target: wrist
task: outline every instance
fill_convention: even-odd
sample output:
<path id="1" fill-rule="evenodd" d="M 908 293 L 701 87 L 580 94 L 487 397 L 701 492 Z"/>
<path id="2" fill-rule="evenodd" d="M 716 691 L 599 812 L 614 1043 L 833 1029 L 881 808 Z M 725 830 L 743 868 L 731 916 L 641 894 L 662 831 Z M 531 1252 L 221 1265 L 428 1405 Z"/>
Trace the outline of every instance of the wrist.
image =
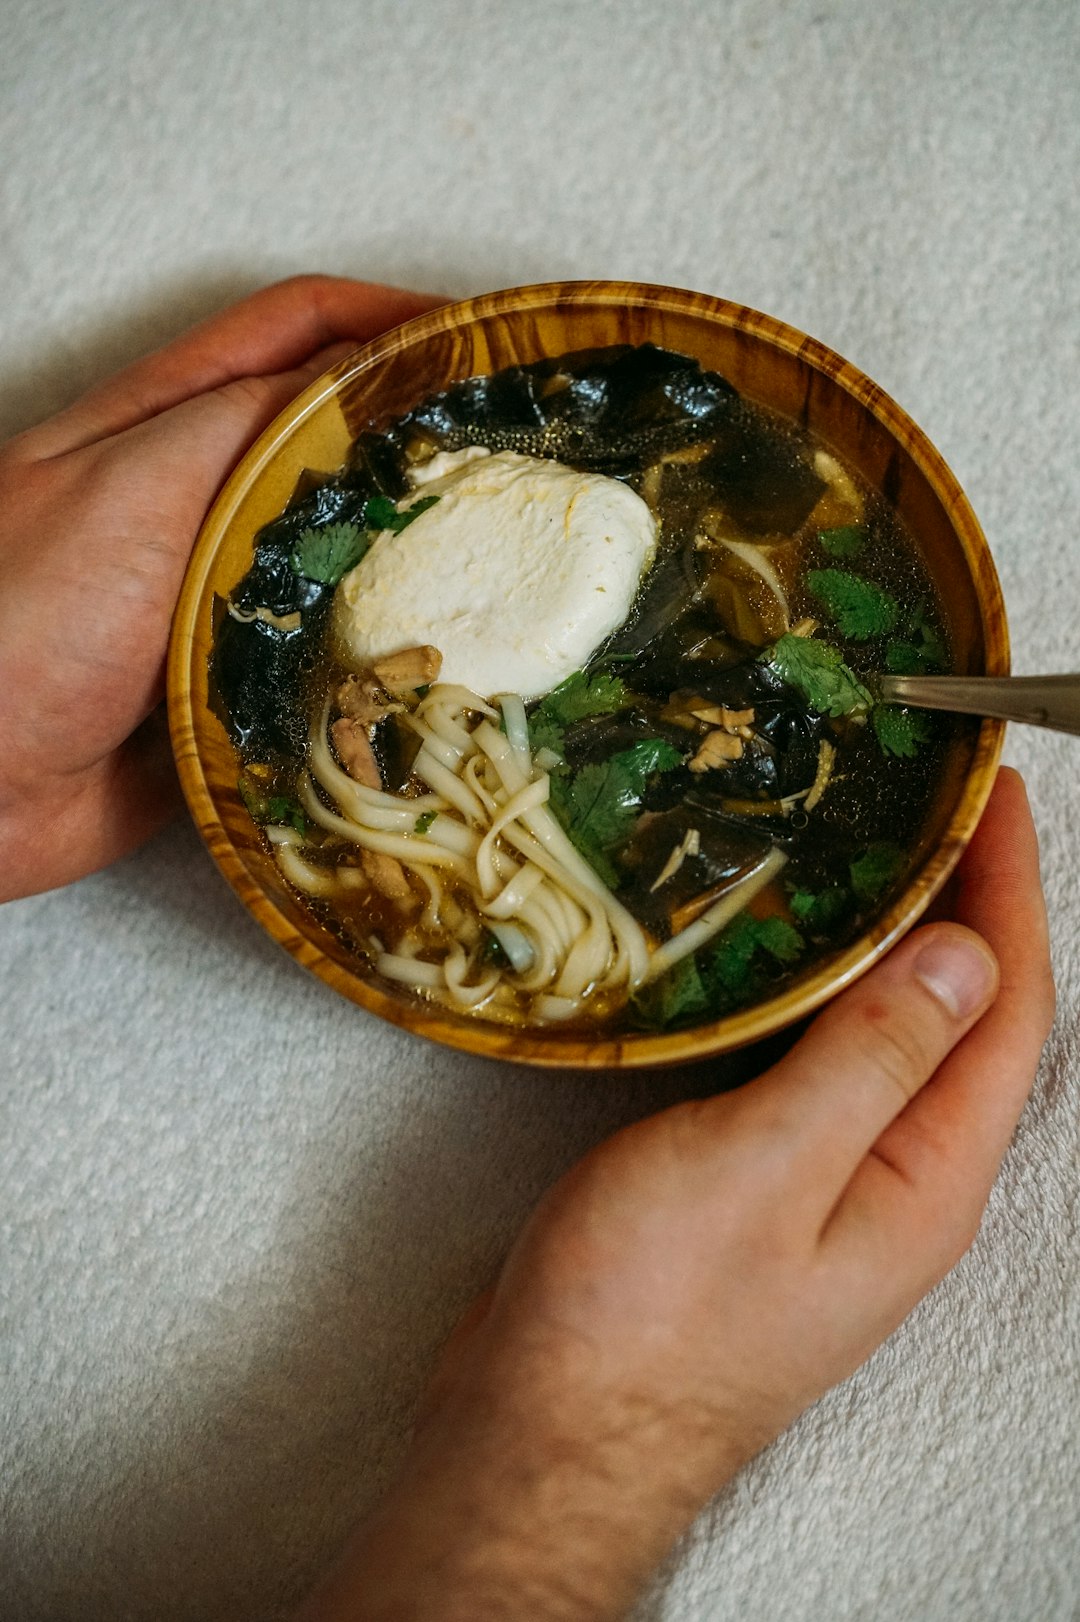
<path id="1" fill-rule="evenodd" d="M 706 1500 L 744 1461 L 719 1441 L 718 1415 L 675 1413 L 648 1399 L 602 1397 L 549 1367 L 535 1384 L 458 1384 L 423 1423 L 392 1493 L 355 1541 L 331 1582 L 302 1614 L 302 1622 L 326 1622 L 347 1616 L 358 1622 L 502 1622 L 528 1615 L 535 1622 L 609 1622 L 624 1615 L 651 1574 Z"/>

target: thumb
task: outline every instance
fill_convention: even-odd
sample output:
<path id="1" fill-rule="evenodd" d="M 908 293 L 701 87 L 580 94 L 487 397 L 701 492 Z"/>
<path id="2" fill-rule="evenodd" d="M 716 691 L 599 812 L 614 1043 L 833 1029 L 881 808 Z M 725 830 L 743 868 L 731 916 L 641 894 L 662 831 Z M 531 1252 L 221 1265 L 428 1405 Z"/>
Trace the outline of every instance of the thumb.
<path id="1" fill-rule="evenodd" d="M 953 923 L 939 923 L 914 931 L 857 983 L 823 1011 L 785 1058 L 737 1095 L 727 1095 L 754 1118 L 780 1126 L 784 1141 L 807 1174 L 797 1181 L 824 1218 L 881 1134 L 902 1112 L 994 1000 L 998 985 L 998 963 L 987 943 L 972 930 Z"/>

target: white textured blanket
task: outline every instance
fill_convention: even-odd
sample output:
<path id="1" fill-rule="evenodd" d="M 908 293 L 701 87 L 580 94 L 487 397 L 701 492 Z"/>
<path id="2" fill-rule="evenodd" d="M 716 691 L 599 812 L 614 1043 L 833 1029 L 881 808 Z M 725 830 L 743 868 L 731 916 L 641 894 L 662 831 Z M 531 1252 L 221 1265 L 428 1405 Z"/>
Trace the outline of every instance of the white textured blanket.
<path id="1" fill-rule="evenodd" d="M 1065 0 L 666 0 L 411 0 L 235 0 L 223 7 L 192 0 L 7 0 L 0 77 L 4 250 L 0 260 L 0 428 L 13 432 L 195 317 L 278 274 L 315 267 L 462 293 L 557 276 L 618 275 L 694 287 L 760 307 L 823 339 L 867 370 L 922 423 L 960 477 L 991 540 L 1007 593 L 1018 670 L 1079 668 L 1080 12 Z M 181 825 L 108 873 L 0 911 L 0 1616 L 22 1622 L 266 1622 L 287 1610 L 393 1469 L 432 1352 L 544 1187 L 591 1143 L 626 1120 L 713 1083 L 711 1069 L 611 1080 L 474 1062 L 386 1029 L 308 978 L 261 935 L 221 882 L 190 827 Z M 1069 1622 L 1080 1614 L 1077 1135 L 1080 881 L 1080 740 L 1014 733 L 1009 756 L 1027 772 L 1042 834 L 1060 985 L 1060 1021 L 974 1251 L 862 1372 L 812 1410 L 709 1510 L 640 1611 L 645 1622 Z"/>

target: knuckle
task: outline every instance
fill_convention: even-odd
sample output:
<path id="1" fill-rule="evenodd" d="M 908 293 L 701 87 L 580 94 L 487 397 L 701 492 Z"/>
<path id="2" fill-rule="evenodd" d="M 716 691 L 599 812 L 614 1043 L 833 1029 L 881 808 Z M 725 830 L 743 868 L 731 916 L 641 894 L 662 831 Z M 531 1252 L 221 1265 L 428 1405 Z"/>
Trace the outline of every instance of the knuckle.
<path id="1" fill-rule="evenodd" d="M 267 291 L 303 298 L 317 299 L 324 286 L 333 279 L 325 273 L 313 272 L 298 272 L 274 283 Z"/>
<path id="2" fill-rule="evenodd" d="M 230 401 L 245 409 L 257 414 L 267 409 L 269 401 L 269 393 L 265 380 L 256 376 L 244 376 L 232 380 L 221 392 Z"/>
<path id="3" fill-rule="evenodd" d="M 894 1090 L 900 1107 L 906 1106 L 930 1074 L 938 1059 L 932 1036 L 925 1023 L 913 1015 L 911 1011 L 898 1008 L 882 1014 L 870 1007 L 863 1023 L 862 1038 L 863 1058 L 867 1068 L 878 1075 L 883 1083 Z"/>

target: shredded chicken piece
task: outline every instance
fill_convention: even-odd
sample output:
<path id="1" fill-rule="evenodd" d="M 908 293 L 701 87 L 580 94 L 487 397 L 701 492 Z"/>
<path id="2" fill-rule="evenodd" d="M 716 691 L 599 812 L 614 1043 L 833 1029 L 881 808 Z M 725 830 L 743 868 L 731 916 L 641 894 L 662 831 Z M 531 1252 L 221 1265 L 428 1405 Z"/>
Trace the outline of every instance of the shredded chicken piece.
<path id="1" fill-rule="evenodd" d="M 717 726 L 729 732 L 737 732 L 741 736 L 751 736 L 749 729 L 755 718 L 755 710 L 751 708 L 740 710 L 730 710 L 721 705 L 705 705 L 690 712 L 695 718 L 713 726 Z"/>
<path id="2" fill-rule="evenodd" d="M 365 848 L 361 853 L 360 865 L 375 890 L 388 899 L 397 901 L 408 898 L 412 892 L 402 864 L 395 858 L 385 853 Z"/>
<path id="3" fill-rule="evenodd" d="M 826 789 L 831 778 L 836 754 L 835 746 L 823 738 L 820 742 L 817 768 L 814 782 L 804 800 L 803 810 L 810 812 L 820 800 Z"/>
<path id="4" fill-rule="evenodd" d="M 707 439 L 675 451 L 664 453 L 660 458 L 661 463 L 671 465 L 697 465 L 712 451 L 714 442 Z"/>
<path id="5" fill-rule="evenodd" d="M 753 736 L 751 728 L 755 718 L 754 708 L 732 710 L 723 705 L 713 704 L 699 693 L 682 697 L 672 696 L 661 713 L 661 719 L 689 730 L 696 730 L 694 723 L 699 722 L 734 733 L 746 739 Z"/>
<path id="6" fill-rule="evenodd" d="M 660 718 L 670 724 L 677 725 L 689 731 L 697 731 L 694 706 L 702 706 L 708 701 L 697 695 L 690 698 L 678 698 L 672 695 L 661 712 Z"/>
<path id="7" fill-rule="evenodd" d="M 743 738 L 723 730 L 716 730 L 708 734 L 689 764 L 691 772 L 701 773 L 711 769 L 725 767 L 742 756 L 744 745 Z"/>
<path id="8" fill-rule="evenodd" d="M 401 697 L 435 681 L 441 669 L 442 656 L 438 649 L 430 645 L 419 645 L 376 660 L 373 665 L 374 675 L 394 697 Z"/>
<path id="9" fill-rule="evenodd" d="M 862 496 L 848 474 L 833 457 L 820 448 L 814 455 L 814 471 L 827 483 L 834 498 L 850 509 L 849 521 L 853 520 L 857 521 L 861 518 L 864 504 Z"/>
<path id="10" fill-rule="evenodd" d="M 700 831 L 696 828 L 689 828 L 680 843 L 673 848 L 659 874 L 650 887 L 650 892 L 654 892 L 678 872 L 687 856 L 697 855 L 700 851 Z"/>
<path id="11" fill-rule="evenodd" d="M 343 715 L 366 726 L 375 724 L 390 714 L 403 711 L 405 706 L 391 698 L 382 685 L 372 676 L 361 677 L 351 673 L 339 686 L 335 696 L 336 702 Z"/>
<path id="12" fill-rule="evenodd" d="M 418 466 L 432 459 L 437 452 L 438 446 L 434 441 L 421 434 L 417 434 L 411 438 L 405 447 L 405 457 L 410 466 Z"/>
<path id="13" fill-rule="evenodd" d="M 357 782 L 374 789 L 381 789 L 383 785 L 367 729 L 357 720 L 344 716 L 335 721 L 330 729 L 331 738 L 344 770 Z"/>

